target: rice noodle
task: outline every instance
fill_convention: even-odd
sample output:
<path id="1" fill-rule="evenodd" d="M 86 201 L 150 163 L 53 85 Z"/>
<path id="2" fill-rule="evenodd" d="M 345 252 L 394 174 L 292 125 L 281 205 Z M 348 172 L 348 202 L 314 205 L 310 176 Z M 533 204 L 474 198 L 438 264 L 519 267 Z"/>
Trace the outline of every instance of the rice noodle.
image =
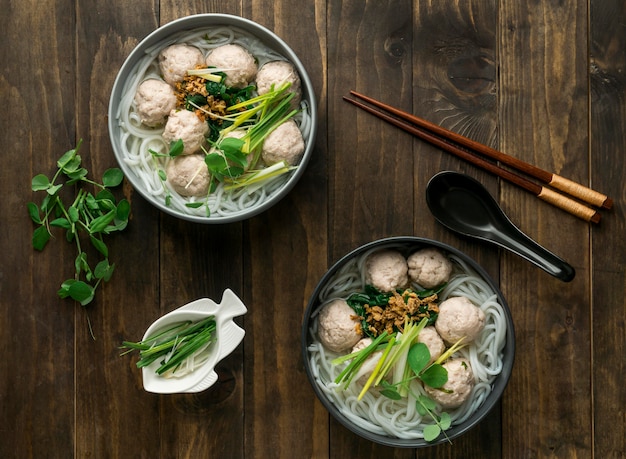
<path id="1" fill-rule="evenodd" d="M 434 423 L 429 417 L 422 418 L 416 409 L 415 395 L 426 395 L 421 383 L 416 380 L 411 381 L 409 396 L 399 400 L 392 400 L 379 394 L 376 389 L 370 389 L 361 400 L 357 401 L 363 383 L 354 380 L 346 389 L 335 384 L 334 380 L 348 363 L 334 365 L 330 362 L 339 355 L 324 348 L 317 338 L 317 314 L 326 303 L 338 298 L 346 299 L 352 292 L 363 291 L 365 284 L 364 264 L 368 255 L 380 248 L 374 248 L 351 260 L 336 272 L 319 294 L 319 305 L 311 314 L 312 325 L 310 329 L 311 342 L 308 347 L 310 365 L 315 383 L 344 416 L 356 425 L 372 433 L 402 439 L 422 439 L 424 426 Z M 503 306 L 498 302 L 496 294 L 488 284 L 462 260 L 456 256 L 448 255 L 454 265 L 453 275 L 440 296 L 441 301 L 454 296 L 464 296 L 482 309 L 486 317 L 486 325 L 474 342 L 457 352 L 454 356 L 463 356 L 469 360 L 474 374 L 475 384 L 468 400 L 458 408 L 446 411 L 450 414 L 453 425 L 461 423 L 470 417 L 490 394 L 494 380 L 503 369 L 503 351 L 506 339 L 507 325 Z M 397 246 L 398 250 L 406 252 L 407 246 Z M 422 288 L 414 284 L 413 289 L 418 290 Z M 437 413 L 442 411 L 438 406 Z"/>
<path id="2" fill-rule="evenodd" d="M 165 169 L 169 159 L 152 157 L 150 150 L 165 154 L 169 151 L 169 147 L 161 136 L 164 127 L 152 128 L 142 125 L 134 107 L 133 99 L 139 84 L 146 79 L 153 78 L 162 79 L 157 60 L 158 53 L 164 48 L 170 45 L 183 43 L 197 47 L 206 56 L 214 48 L 227 44 L 236 43 L 248 49 L 258 62 L 259 68 L 265 63 L 276 60 L 287 60 L 282 55 L 270 49 L 257 38 L 244 31 L 234 27 L 217 27 L 209 29 L 204 28 L 180 32 L 148 49 L 145 56 L 139 60 L 131 72 L 122 90 L 122 95 L 116 116 L 120 127 L 123 160 L 145 189 L 146 193 L 165 203 L 166 197 L 171 195 L 170 208 L 184 214 L 202 217 L 207 216 L 207 207 L 212 218 L 231 217 L 238 215 L 268 199 L 278 192 L 295 171 L 265 180 L 261 185 L 230 191 L 224 190 L 224 183 L 220 183 L 215 191 L 207 197 L 183 197 L 176 193 L 168 183 L 162 183 L 157 172 Z M 311 131 L 312 122 L 308 102 L 302 99 L 298 112 L 293 118 L 302 133 L 306 143 Z M 193 208 L 186 205 L 201 200 L 207 205 Z"/>

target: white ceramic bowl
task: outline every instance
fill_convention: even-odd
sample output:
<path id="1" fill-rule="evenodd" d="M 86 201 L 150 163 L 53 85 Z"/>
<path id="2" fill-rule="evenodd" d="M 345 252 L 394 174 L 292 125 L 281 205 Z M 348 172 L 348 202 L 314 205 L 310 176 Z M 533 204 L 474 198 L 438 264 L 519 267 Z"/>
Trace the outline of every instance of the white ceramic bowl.
<path id="1" fill-rule="evenodd" d="M 149 327 L 144 335 L 144 340 L 159 330 L 166 328 L 170 325 L 187 320 L 197 321 L 214 315 L 216 323 L 216 340 L 211 346 L 211 353 L 209 359 L 204 365 L 185 376 L 177 378 L 165 378 L 155 373 L 160 363 L 156 361 L 149 366 L 142 368 L 142 374 L 144 389 L 149 392 L 165 394 L 180 393 L 194 393 L 206 390 L 219 379 L 214 369 L 219 362 L 233 352 L 244 338 L 245 331 L 234 322 L 233 318 L 245 314 L 247 310 L 244 304 L 231 290 L 226 289 L 219 304 L 207 298 L 199 299 L 185 305 L 163 316 L 157 320 Z"/>
<path id="2" fill-rule="evenodd" d="M 294 52 L 282 39 L 266 28 L 250 20 L 236 16 L 223 14 L 199 14 L 175 20 L 157 29 L 140 42 L 124 62 L 115 80 L 110 98 L 108 123 L 110 139 L 115 156 L 121 168 L 134 189 L 153 205 L 164 212 L 179 218 L 200 223 L 229 223 L 246 219 L 261 213 L 274 205 L 292 189 L 302 175 L 312 154 L 317 128 L 317 107 L 313 87 L 305 68 Z M 303 156 L 297 168 L 284 176 L 264 194 L 255 194 L 244 206 L 217 206 L 208 213 L 203 208 L 191 209 L 179 203 L 167 203 L 157 175 L 148 180 L 138 172 L 137 163 L 146 164 L 149 159 L 147 153 L 139 162 L 136 156 L 130 156 L 127 140 L 128 135 L 122 127 L 123 121 L 120 115 L 131 102 L 123 95 L 133 93 L 136 86 L 132 86 L 136 75 L 145 71 L 147 61 L 155 60 L 158 51 L 188 35 L 193 31 L 199 31 L 201 38 L 203 31 L 214 30 L 218 28 L 226 28 L 259 40 L 262 44 L 294 65 L 299 74 L 302 88 L 302 98 L 307 108 L 306 126 L 303 130 L 305 149 Z"/>

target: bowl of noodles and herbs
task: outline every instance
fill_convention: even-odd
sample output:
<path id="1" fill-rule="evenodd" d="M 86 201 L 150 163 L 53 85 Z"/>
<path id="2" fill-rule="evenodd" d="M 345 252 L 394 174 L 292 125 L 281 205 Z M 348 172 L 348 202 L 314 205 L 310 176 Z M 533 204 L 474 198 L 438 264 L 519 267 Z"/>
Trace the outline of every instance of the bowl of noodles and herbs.
<path id="1" fill-rule="evenodd" d="M 204 223 L 228 223 L 249 218 L 271 207 L 286 195 L 301 177 L 312 153 L 316 129 L 316 104 L 312 85 L 304 67 L 291 48 L 270 30 L 241 17 L 221 14 L 200 14 L 179 19 L 164 25 L 149 35 L 133 50 L 124 63 L 114 83 L 109 105 L 109 132 L 115 156 L 133 187 L 147 200 L 162 211 L 183 219 Z"/>
<path id="2" fill-rule="evenodd" d="M 514 331 L 510 311 L 500 291 L 485 271 L 473 260 L 453 247 L 431 240 L 414 237 L 396 237 L 376 241 L 358 248 L 335 263 L 323 277 L 311 296 L 303 321 L 302 349 L 307 375 L 318 398 L 335 418 L 352 432 L 377 443 L 397 447 L 424 447 L 453 440 L 480 422 L 500 399 L 510 376 L 514 357 Z"/>

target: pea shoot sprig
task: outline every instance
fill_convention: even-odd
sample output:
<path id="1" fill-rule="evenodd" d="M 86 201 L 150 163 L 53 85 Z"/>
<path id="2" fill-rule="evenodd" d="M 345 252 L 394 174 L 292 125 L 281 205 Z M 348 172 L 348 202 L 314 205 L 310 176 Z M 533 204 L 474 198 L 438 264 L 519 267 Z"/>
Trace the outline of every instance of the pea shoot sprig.
<path id="1" fill-rule="evenodd" d="M 411 394 L 415 400 L 415 407 L 421 416 L 427 416 L 434 422 L 424 427 L 423 433 L 425 441 L 432 442 L 442 434 L 450 441 L 445 432 L 451 425 L 450 413 L 444 412 L 437 413 L 437 403 L 424 395 L 413 393 L 410 386 L 412 380 L 417 379 L 429 387 L 441 389 L 448 380 L 448 371 L 441 365 L 455 353 L 464 347 L 463 338 L 456 342 L 432 363 L 430 352 L 426 344 L 416 341 L 420 331 L 429 324 L 429 318 L 423 318 L 418 324 L 406 318 L 402 333 L 388 334 L 386 330 L 380 334 L 366 347 L 358 351 L 332 359 L 332 364 L 337 365 L 349 361 L 347 365 L 333 381 L 345 389 L 359 373 L 360 368 L 366 360 L 376 352 L 380 352 L 381 356 L 356 399 L 360 400 L 371 387 L 380 387 L 380 395 L 395 400 L 399 400 Z M 391 383 L 385 378 L 391 374 Z"/>
<path id="2" fill-rule="evenodd" d="M 117 202 L 110 189 L 120 185 L 125 177 L 119 168 L 110 168 L 104 173 L 101 184 L 87 178 L 88 172 L 81 164 L 82 158 L 77 154 L 83 140 L 80 140 L 75 148 L 64 153 L 56 162 L 57 170 L 51 179 L 44 174 L 39 174 L 32 178 L 32 191 L 46 193 L 39 205 L 33 202 L 27 204 L 29 215 L 36 226 L 33 232 L 32 245 L 38 251 L 42 251 L 53 236 L 53 228 L 65 229 L 65 237 L 68 242 L 75 244 L 78 253 L 74 261 L 75 276 L 63 282 L 58 293 L 59 298 L 71 298 L 85 306 L 94 299 L 95 291 L 102 281 L 110 281 L 115 265 L 109 262 L 109 251 L 104 237 L 111 233 L 123 230 L 127 225 L 130 213 L 130 204 L 125 198 Z M 95 265 L 89 260 L 80 235 L 86 236 L 101 258 Z M 64 188 L 76 185 L 73 201 L 64 202 L 61 192 Z M 94 186 L 95 194 L 82 187 L 86 185 Z"/>

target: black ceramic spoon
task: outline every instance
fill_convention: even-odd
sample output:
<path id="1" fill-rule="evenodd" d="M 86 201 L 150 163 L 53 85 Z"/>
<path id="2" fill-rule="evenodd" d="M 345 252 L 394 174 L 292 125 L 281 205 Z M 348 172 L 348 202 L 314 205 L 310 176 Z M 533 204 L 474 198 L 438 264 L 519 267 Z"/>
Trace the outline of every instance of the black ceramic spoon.
<path id="1" fill-rule="evenodd" d="M 563 260 L 547 250 L 529 237 L 513 224 L 493 198 L 480 182 L 464 174 L 445 170 L 432 177 L 426 188 L 426 199 L 430 210 L 435 218 L 446 227 L 460 234 L 496 244 L 520 256 L 565 282 L 571 281 L 575 275 L 575 269 Z"/>

